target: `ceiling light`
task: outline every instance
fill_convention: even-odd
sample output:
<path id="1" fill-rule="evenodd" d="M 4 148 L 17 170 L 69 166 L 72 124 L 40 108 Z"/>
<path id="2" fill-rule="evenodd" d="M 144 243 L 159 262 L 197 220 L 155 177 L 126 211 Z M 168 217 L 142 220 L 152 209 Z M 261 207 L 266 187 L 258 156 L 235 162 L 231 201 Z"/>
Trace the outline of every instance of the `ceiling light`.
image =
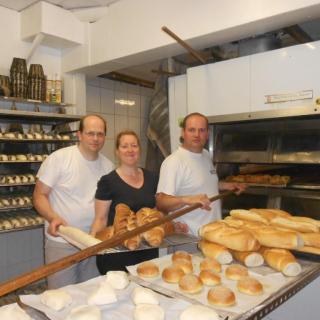
<path id="1" fill-rule="evenodd" d="M 135 101 L 133 100 L 117 99 L 115 99 L 115 104 L 124 105 L 130 106 L 134 106 L 135 105 Z"/>

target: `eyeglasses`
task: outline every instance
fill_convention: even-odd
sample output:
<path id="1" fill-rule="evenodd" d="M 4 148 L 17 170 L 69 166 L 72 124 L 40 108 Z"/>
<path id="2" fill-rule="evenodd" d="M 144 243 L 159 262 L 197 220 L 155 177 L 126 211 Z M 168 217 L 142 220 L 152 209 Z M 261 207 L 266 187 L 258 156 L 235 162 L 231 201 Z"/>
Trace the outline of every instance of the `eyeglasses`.
<path id="1" fill-rule="evenodd" d="M 96 132 L 90 131 L 88 132 L 84 132 L 84 134 L 90 138 L 95 138 L 93 137 L 101 138 L 105 137 L 105 133 L 103 132 Z"/>

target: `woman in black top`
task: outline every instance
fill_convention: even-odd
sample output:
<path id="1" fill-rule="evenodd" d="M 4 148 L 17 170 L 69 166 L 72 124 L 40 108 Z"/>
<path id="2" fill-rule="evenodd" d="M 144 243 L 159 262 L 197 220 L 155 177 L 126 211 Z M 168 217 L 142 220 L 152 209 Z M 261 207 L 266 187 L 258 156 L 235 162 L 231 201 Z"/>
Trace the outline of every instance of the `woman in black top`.
<path id="1" fill-rule="evenodd" d="M 99 180 L 95 198 L 95 218 L 91 228 L 91 234 L 94 235 L 106 226 L 113 225 L 115 214 L 115 208 L 118 203 L 125 203 L 128 207 L 135 212 L 144 207 L 155 208 L 155 197 L 158 180 L 158 176 L 147 170 L 138 167 L 138 162 L 140 158 L 140 144 L 139 139 L 135 132 L 131 131 L 125 131 L 118 134 L 116 141 L 116 154 L 119 160 L 119 167 L 115 170 L 104 176 Z M 141 251 L 116 253 L 101 255 L 97 255 L 97 265 L 101 274 L 105 274 L 108 270 L 125 270 L 125 266 L 136 264 L 142 261 L 151 259 L 158 256 L 158 249 L 149 249 Z"/>

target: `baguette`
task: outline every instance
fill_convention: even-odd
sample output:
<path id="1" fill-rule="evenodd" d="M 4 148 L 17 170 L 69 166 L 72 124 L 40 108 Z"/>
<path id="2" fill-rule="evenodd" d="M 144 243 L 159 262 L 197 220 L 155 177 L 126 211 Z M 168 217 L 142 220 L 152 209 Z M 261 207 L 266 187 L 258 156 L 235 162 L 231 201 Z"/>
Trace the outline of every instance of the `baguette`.
<path id="1" fill-rule="evenodd" d="M 232 256 L 231 254 L 226 247 L 210 242 L 204 240 L 200 240 L 198 244 L 199 248 L 202 252 L 205 257 L 208 257 L 216 259 L 220 264 L 227 264 L 231 262 L 232 262 Z"/>
<path id="2" fill-rule="evenodd" d="M 276 217 L 271 220 L 270 224 L 274 226 L 287 228 L 300 232 L 319 232 L 319 227 L 309 222 L 303 221 L 298 221 L 293 219 L 293 217 L 288 218 L 280 217 Z"/>
<path id="3" fill-rule="evenodd" d="M 153 247 L 159 247 L 162 242 L 165 235 L 165 233 L 163 225 L 159 225 L 143 233 L 142 236 L 149 245 Z M 155 209 L 147 208 L 142 208 L 136 213 L 137 221 L 137 225 L 139 226 L 143 226 L 143 225 L 159 219 L 163 217 L 163 214 L 159 211 Z"/>
<path id="4" fill-rule="evenodd" d="M 293 216 L 292 215 L 291 220 L 301 222 L 307 222 L 312 224 L 320 228 L 320 221 L 318 220 L 307 217 L 297 216 Z"/>
<path id="5" fill-rule="evenodd" d="M 235 259 L 243 263 L 245 266 L 250 267 L 255 267 L 260 266 L 264 263 L 264 259 L 261 253 L 257 252 L 253 252 L 245 251 L 244 252 L 236 251 L 232 250 L 231 252 L 234 259 Z"/>
<path id="6" fill-rule="evenodd" d="M 262 252 L 264 258 L 267 264 L 272 268 L 283 273 L 284 275 L 289 276 L 297 276 L 301 271 L 301 265 L 297 262 L 295 258 L 290 251 L 283 249 L 273 248 L 269 248 L 267 249 L 263 249 Z"/>
<path id="7" fill-rule="evenodd" d="M 136 228 L 137 226 L 136 220 L 136 216 L 133 211 L 130 210 L 130 209 L 127 205 L 123 204 L 118 204 L 115 209 L 114 229 L 115 235 L 120 235 L 128 231 L 130 231 Z M 124 246 L 130 250 L 134 250 L 136 249 L 140 246 L 141 238 L 141 237 L 142 236 L 138 235 L 126 240 L 123 243 Z"/>
<path id="8" fill-rule="evenodd" d="M 300 235 L 302 238 L 304 242 L 305 247 L 306 246 L 320 248 L 320 233 L 300 233 Z"/>
<path id="9" fill-rule="evenodd" d="M 304 244 L 303 240 L 299 234 L 293 231 L 280 230 L 273 227 L 268 226 L 260 227 L 261 228 L 247 226 L 244 228 L 247 228 L 259 242 L 263 246 L 270 247 L 274 247 L 286 249 L 295 249 L 303 246 Z"/>
<path id="10" fill-rule="evenodd" d="M 240 209 L 235 209 L 230 211 L 230 215 L 234 218 L 244 220 L 259 222 L 261 222 L 265 224 L 269 224 L 269 220 L 254 211 L 252 211 L 253 209 L 248 210 Z"/>
<path id="11" fill-rule="evenodd" d="M 259 243 L 252 234 L 248 231 L 244 229 L 240 229 L 227 226 L 227 225 L 223 223 L 213 230 L 205 232 L 201 232 L 202 236 L 205 240 L 219 244 L 233 250 L 242 251 L 254 251 L 258 250 L 260 246 Z"/>
<path id="12" fill-rule="evenodd" d="M 302 247 L 298 249 L 295 249 L 300 252 L 309 253 L 313 254 L 320 255 L 320 248 L 313 247 L 309 246 L 306 246 Z"/>

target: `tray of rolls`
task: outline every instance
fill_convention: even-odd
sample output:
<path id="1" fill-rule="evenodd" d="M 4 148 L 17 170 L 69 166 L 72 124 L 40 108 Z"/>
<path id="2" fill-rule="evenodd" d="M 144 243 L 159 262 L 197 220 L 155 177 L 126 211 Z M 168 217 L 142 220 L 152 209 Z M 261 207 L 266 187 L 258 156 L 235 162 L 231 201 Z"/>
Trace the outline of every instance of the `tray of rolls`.
<path id="1" fill-rule="evenodd" d="M 37 132 L 29 132 L 25 133 L 17 132 L 8 132 L 2 133 L 0 130 L 0 141 L 9 141 L 13 140 L 22 141 L 50 141 L 57 140 L 59 141 L 64 140 L 64 141 L 68 140 L 72 140 L 75 139 L 71 136 L 67 134 L 57 134 L 53 133 Z"/>
<path id="2" fill-rule="evenodd" d="M 19 185 L 23 185 L 34 184 L 36 180 L 36 178 L 35 174 L 27 173 L 26 174 L 22 174 L 4 175 L 0 175 L 0 186 L 6 186 Z"/>
<path id="3" fill-rule="evenodd" d="M 5 231 L 14 230 L 22 228 L 24 229 L 28 227 L 33 227 L 41 225 L 43 225 L 44 221 L 45 220 L 34 211 L 32 210 L 27 210 L 25 211 L 14 212 L 6 213 L 1 213 L 0 216 L 0 231 Z"/>
<path id="4" fill-rule="evenodd" d="M 258 174 L 241 174 L 239 175 L 235 175 L 229 176 L 225 178 L 225 182 L 229 182 L 244 183 L 250 186 L 272 187 L 279 187 L 277 188 L 285 187 L 288 185 L 291 179 L 290 176 L 280 175 Z"/>
<path id="5" fill-rule="evenodd" d="M 32 208 L 33 204 L 32 203 L 32 197 L 30 196 L 16 196 L 12 197 L 4 197 L 0 198 L 0 211 L 6 211 L 15 209 L 19 209 L 26 208 L 24 209 Z"/>
<path id="6" fill-rule="evenodd" d="M 45 160 L 48 156 L 48 154 L 9 154 L 11 155 L 5 154 L 0 154 L 0 162 L 5 163 L 10 163 L 15 162 L 13 163 L 24 162 L 41 162 Z"/>

